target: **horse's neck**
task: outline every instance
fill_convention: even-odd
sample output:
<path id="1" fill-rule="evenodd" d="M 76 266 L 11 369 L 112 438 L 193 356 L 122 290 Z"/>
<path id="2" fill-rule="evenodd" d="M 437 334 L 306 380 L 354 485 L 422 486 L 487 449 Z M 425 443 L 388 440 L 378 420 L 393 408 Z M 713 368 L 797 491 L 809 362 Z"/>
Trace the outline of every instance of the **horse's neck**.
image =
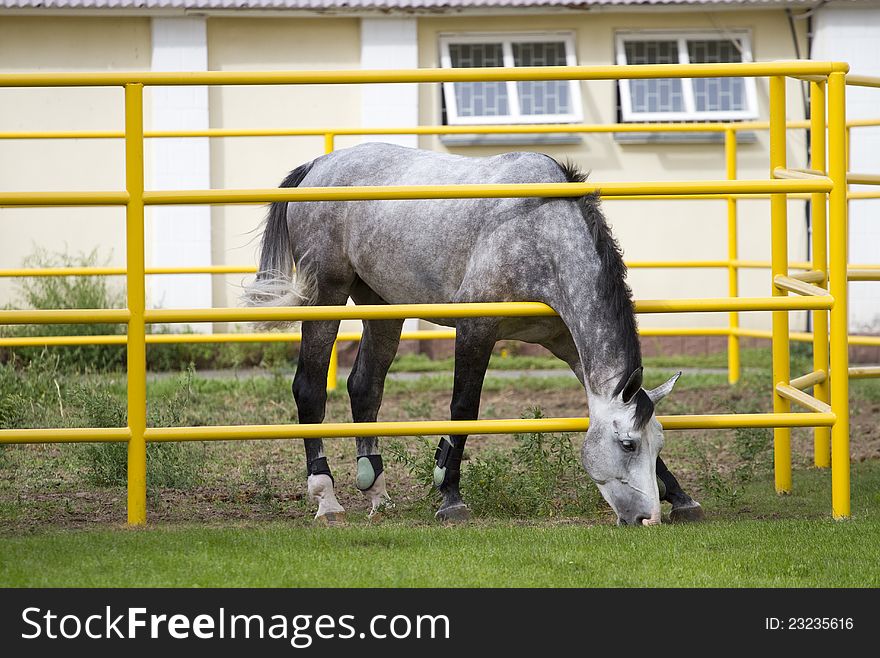
<path id="1" fill-rule="evenodd" d="M 563 291 L 558 300 L 551 304 L 559 314 L 569 331 L 579 356 L 582 378 L 589 398 L 598 402 L 610 400 L 621 376 L 627 376 L 632 367 L 631 361 L 632 341 L 638 341 L 636 336 L 625 335 L 620 329 L 620 325 L 610 317 L 592 282 L 586 282 L 581 286 Z"/>

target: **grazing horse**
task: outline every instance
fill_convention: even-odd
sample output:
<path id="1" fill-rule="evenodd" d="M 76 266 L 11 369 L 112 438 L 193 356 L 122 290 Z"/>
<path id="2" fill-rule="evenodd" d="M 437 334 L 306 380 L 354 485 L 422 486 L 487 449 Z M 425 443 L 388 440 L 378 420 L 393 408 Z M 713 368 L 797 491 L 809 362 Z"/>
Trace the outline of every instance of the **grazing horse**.
<path id="1" fill-rule="evenodd" d="M 492 198 L 433 200 L 278 202 L 271 204 L 262 238 L 259 273 L 244 295 L 248 305 L 345 305 L 350 296 L 356 304 L 382 304 L 539 301 L 552 307 L 559 317 L 434 319 L 441 324 L 456 327 L 454 381 L 451 408 L 452 420 L 476 420 L 483 381 L 495 341 L 508 338 L 542 345 L 570 366 L 585 389 L 591 422 L 581 451 L 581 462 L 623 525 L 652 525 L 660 522 L 660 488 L 672 506 L 672 519 L 699 519 L 703 510 L 680 486 L 658 456 L 665 437 L 654 413 L 655 404 L 672 390 L 678 374 L 654 390 L 643 390 L 640 342 L 622 254 L 602 215 L 596 195 L 570 198 Z M 291 171 L 280 187 L 365 186 L 584 182 L 585 175 L 542 154 L 520 152 L 485 158 L 470 158 L 378 143 L 370 143 L 329 153 Z M 403 320 L 366 320 L 358 353 L 347 383 L 354 422 L 375 422 L 380 407 L 386 375 L 398 348 Z M 303 321 L 301 351 L 292 387 L 301 423 L 321 423 L 325 414 L 327 370 L 340 321 Z M 434 482 L 443 496 L 437 519 L 458 520 L 469 516 L 459 488 L 461 463 L 467 435 L 443 436 L 435 454 Z M 333 524 L 344 511 L 335 496 L 333 479 L 321 440 L 306 439 L 309 496 L 318 504 L 316 518 Z M 357 487 L 371 498 L 371 516 L 389 502 L 377 437 L 357 438 Z"/>

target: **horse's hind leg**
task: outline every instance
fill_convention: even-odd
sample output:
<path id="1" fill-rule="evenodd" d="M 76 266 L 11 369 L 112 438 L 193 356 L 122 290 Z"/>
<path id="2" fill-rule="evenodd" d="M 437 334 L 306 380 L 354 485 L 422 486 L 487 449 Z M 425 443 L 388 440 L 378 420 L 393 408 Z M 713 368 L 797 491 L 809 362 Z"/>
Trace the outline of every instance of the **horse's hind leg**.
<path id="1" fill-rule="evenodd" d="M 371 320 L 364 322 L 364 331 L 354 365 L 348 380 L 348 390 L 350 396 L 353 422 L 375 422 L 382 400 L 386 375 L 398 348 L 403 320 Z M 360 437 L 356 439 L 357 445 L 357 488 L 369 496 L 371 503 L 370 519 L 377 520 L 382 508 L 392 505 L 387 493 L 378 437 Z"/>
<path id="2" fill-rule="evenodd" d="M 454 384 L 450 410 L 452 420 L 474 420 L 478 418 L 481 392 L 491 353 L 497 339 L 498 322 L 495 318 L 460 319 L 456 328 Z M 439 520 L 448 521 L 465 520 L 470 513 L 461 496 L 460 489 L 461 463 L 467 435 L 453 435 L 448 438 L 442 438 L 435 454 L 434 484 L 439 488 L 443 498 L 441 506 L 435 515 Z"/>
<path id="3" fill-rule="evenodd" d="M 302 341 L 296 373 L 294 377 L 292 388 L 298 411 L 299 423 L 322 423 L 324 418 L 327 396 L 326 389 L 329 363 L 333 346 L 338 331 L 339 321 L 310 321 L 302 323 Z M 308 494 L 318 507 L 315 519 L 331 524 L 343 521 L 344 510 L 335 497 L 334 483 L 327 459 L 324 455 L 322 439 L 304 439 L 308 477 Z"/>

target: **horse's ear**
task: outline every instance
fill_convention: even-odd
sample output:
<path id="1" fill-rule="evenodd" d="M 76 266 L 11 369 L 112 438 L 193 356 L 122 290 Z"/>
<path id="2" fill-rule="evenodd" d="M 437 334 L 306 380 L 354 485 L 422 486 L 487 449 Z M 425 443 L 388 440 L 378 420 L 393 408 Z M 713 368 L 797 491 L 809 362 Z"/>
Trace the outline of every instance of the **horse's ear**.
<path id="1" fill-rule="evenodd" d="M 680 371 L 664 383 L 654 389 L 647 391 L 647 394 L 653 403 L 656 404 L 668 395 L 672 390 L 679 377 L 681 376 L 682 372 Z"/>
<path id="2" fill-rule="evenodd" d="M 633 399 L 637 392 L 641 389 L 643 377 L 643 368 L 638 366 L 630 375 L 625 384 L 621 387 L 619 387 L 621 399 L 624 403 L 628 403 Z"/>

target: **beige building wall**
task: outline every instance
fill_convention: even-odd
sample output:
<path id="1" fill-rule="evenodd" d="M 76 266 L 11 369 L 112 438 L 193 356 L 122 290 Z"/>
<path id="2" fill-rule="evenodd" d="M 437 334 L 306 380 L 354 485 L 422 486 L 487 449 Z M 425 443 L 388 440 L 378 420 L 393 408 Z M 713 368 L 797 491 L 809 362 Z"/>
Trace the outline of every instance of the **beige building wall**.
<path id="1" fill-rule="evenodd" d="M 145 18 L 88 18 L 40 16 L 14 17 L 0 15 L 0 72 L 144 70 L 150 67 L 150 21 Z M 59 190 L 119 190 L 124 188 L 124 152 L 122 139 L 77 140 L 0 140 L 0 188 L 8 191 Z M 123 266 L 125 257 L 124 209 L 112 208 L 0 209 L 0 268 L 20 267 L 23 260 L 37 245 L 50 251 L 89 252 L 97 246 L 112 266 Z M 0 89 L 0 131 L 91 130 L 123 130 L 123 89 L 105 88 Z M 16 282 L 0 277 L 0 305 L 10 302 L 15 293 Z"/>
<path id="2" fill-rule="evenodd" d="M 424 18 L 419 21 L 420 68 L 439 66 L 438 36 L 442 33 L 471 32 L 538 32 L 544 30 L 574 30 L 579 65 L 607 65 L 615 62 L 614 34 L 619 30 L 658 29 L 749 29 L 755 60 L 794 59 L 795 51 L 785 14 L 781 11 L 689 12 L 597 13 L 511 17 L 458 18 L 452 17 Z M 682 180 L 724 178 L 725 164 L 722 144 L 620 144 L 609 134 L 585 135 L 578 145 L 492 146 L 446 147 L 437 136 L 421 137 L 421 147 L 473 156 L 489 155 L 511 150 L 537 150 L 562 160 L 569 158 L 591 172 L 592 181 Z M 725 201 L 634 201 L 608 200 L 603 207 L 628 261 L 727 259 Z M 636 298 L 670 298 L 727 296 L 727 270 L 659 270 L 631 269 L 629 277 Z M 741 259 L 769 259 L 769 204 L 764 201 L 740 202 L 739 241 Z M 616 81 L 589 81 L 581 83 L 585 122 L 606 124 L 616 122 Z M 739 178 L 767 178 L 769 165 L 767 133 L 760 132 L 756 143 L 739 145 Z M 640 316 L 641 326 L 715 326 L 727 324 L 726 314 Z M 806 255 L 806 234 L 803 203 L 792 201 L 789 214 L 790 258 L 803 259 Z M 420 100 L 421 124 L 441 123 L 440 85 L 423 85 Z M 769 271 L 743 271 L 740 294 L 765 296 L 770 293 Z M 805 142 L 804 131 L 791 131 L 788 154 L 790 166 L 804 166 Z M 803 119 L 803 103 L 797 83 L 788 82 L 788 119 Z M 741 315 L 742 326 L 769 327 L 769 314 L 751 313 Z M 766 79 L 757 81 L 761 119 L 768 118 L 768 87 Z M 802 326 L 803 320 L 792 315 L 792 327 Z"/>
<path id="3" fill-rule="evenodd" d="M 360 28 L 358 19 L 312 18 L 273 19 L 211 18 L 208 22 L 209 70 L 343 69 L 360 68 Z M 360 125 L 360 90 L 355 86 L 273 86 L 269 87 L 213 87 L 210 92 L 211 127 L 240 128 L 316 128 Z M 212 186 L 216 188 L 263 188 L 277 186 L 291 169 L 324 153 L 324 137 L 272 137 L 268 138 L 232 138 L 213 140 L 211 155 Z M 257 264 L 258 227 L 265 214 L 265 206 L 216 206 L 213 210 L 213 249 L 216 262 L 251 265 Z M 241 289 L 242 275 L 215 277 L 214 306 L 236 306 Z M 337 148 L 358 143 L 359 138 L 337 138 Z"/>
<path id="4" fill-rule="evenodd" d="M 619 29 L 749 28 L 757 60 L 793 59 L 794 50 L 783 11 L 690 12 L 529 14 L 521 17 L 419 17 L 419 66 L 438 66 L 438 34 L 447 32 L 574 30 L 579 64 L 605 64 L 614 62 L 614 32 Z M 148 18 L 8 17 L 0 16 L 0 70 L 136 70 L 150 67 L 150 22 Z M 207 19 L 209 70 L 343 69 L 360 67 L 360 21 L 356 18 L 251 18 L 238 16 Z M 726 258 L 726 217 L 724 201 L 608 201 L 604 207 L 629 260 Z M 591 170 L 594 181 L 652 180 L 724 177 L 723 148 L 717 144 L 620 144 L 610 135 L 587 135 L 578 145 L 455 147 L 454 152 L 477 157 L 514 149 L 535 148 L 560 159 L 571 158 Z M 357 86 L 215 87 L 210 90 L 211 127 L 243 128 L 359 126 L 362 100 Z M 3 189 L 122 189 L 124 182 L 122 142 L 107 140 L 71 140 L 52 142 L 0 140 L 0 177 Z M 99 245 L 103 254 L 112 252 L 111 265 L 124 263 L 124 219 L 122 209 L 0 209 L 0 267 L 17 267 L 35 243 L 52 250 L 88 251 Z M 52 90 L 0 90 L 0 130 L 121 129 L 123 124 L 121 89 L 56 89 Z M 321 137 L 212 139 L 211 147 L 211 183 L 216 189 L 275 186 L 291 168 L 324 152 Z M 266 210 L 258 206 L 217 206 L 212 210 L 214 263 L 255 265 L 259 223 Z M 637 298 L 724 296 L 728 293 L 725 270 L 632 270 L 630 277 Z M 740 256 L 746 259 L 769 259 L 769 213 L 765 201 L 740 202 Z M 607 123 L 616 121 L 615 82 L 584 82 L 582 88 L 586 122 Z M 766 133 L 759 133 L 757 143 L 739 146 L 739 177 L 766 178 L 768 165 Z M 806 241 L 803 202 L 790 202 L 790 258 L 804 259 Z M 725 314 L 695 316 L 642 316 L 642 326 L 725 324 Z M 236 305 L 243 275 L 213 278 L 214 306 Z M 439 85 L 420 85 L 420 123 L 440 123 Z M 767 295 L 770 287 L 767 271 L 743 271 L 741 278 L 742 295 Z M 804 166 L 804 132 L 792 131 L 789 142 L 790 165 Z M 797 83 L 788 84 L 788 118 L 801 119 L 804 110 Z M 768 314 L 743 314 L 743 325 L 769 327 Z M 767 83 L 759 80 L 758 92 L 762 118 L 767 116 Z M 421 147 L 449 151 L 437 137 L 422 137 Z M 10 300 L 12 282 L 0 279 L 0 304 Z M 337 138 L 337 148 L 359 143 L 359 137 Z"/>

